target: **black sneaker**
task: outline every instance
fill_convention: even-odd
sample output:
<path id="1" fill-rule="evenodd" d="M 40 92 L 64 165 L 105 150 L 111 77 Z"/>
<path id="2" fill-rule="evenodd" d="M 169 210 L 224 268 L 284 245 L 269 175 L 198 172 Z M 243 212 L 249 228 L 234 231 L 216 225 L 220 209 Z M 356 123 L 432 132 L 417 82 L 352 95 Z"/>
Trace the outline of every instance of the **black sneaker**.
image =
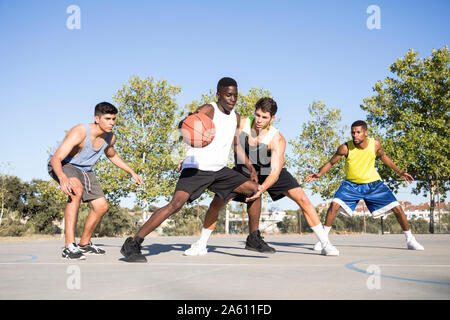
<path id="1" fill-rule="evenodd" d="M 260 232 L 261 231 L 257 230 L 253 232 L 247 237 L 245 249 L 259 252 L 264 253 L 275 253 L 276 251 L 275 249 L 271 247 L 265 242 L 261 236 Z"/>
<path id="2" fill-rule="evenodd" d="M 81 251 L 80 251 L 78 246 L 74 243 L 73 243 L 68 246 L 64 248 L 62 254 L 62 258 L 68 259 L 71 260 L 83 260 L 86 258 Z"/>
<path id="3" fill-rule="evenodd" d="M 141 241 L 135 241 L 132 237 L 128 237 L 125 241 L 121 248 L 121 254 L 125 257 L 128 262 L 147 262 L 147 260 L 145 256 L 141 254 L 141 244 L 143 240 L 144 239 L 138 239 Z"/>
<path id="4" fill-rule="evenodd" d="M 105 250 L 101 249 L 96 246 L 90 241 L 89 244 L 82 246 L 84 245 L 80 245 L 78 246 L 80 251 L 84 254 L 95 255 L 103 255 L 106 253 Z"/>

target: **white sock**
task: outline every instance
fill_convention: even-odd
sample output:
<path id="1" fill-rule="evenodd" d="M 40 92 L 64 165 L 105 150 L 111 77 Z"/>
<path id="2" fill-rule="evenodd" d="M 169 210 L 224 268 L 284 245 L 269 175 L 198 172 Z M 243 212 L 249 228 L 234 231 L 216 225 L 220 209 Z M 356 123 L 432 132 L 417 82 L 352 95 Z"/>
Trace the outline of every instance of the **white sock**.
<path id="1" fill-rule="evenodd" d="M 331 229 L 332 229 L 331 225 L 330 227 L 325 225 L 324 224 L 323 228 L 326 234 L 328 235 Z"/>
<path id="2" fill-rule="evenodd" d="M 213 230 L 208 229 L 204 228 L 203 227 L 201 233 L 200 237 L 199 242 L 201 245 L 206 247 L 207 242 L 210 236 L 213 231 Z"/>
<path id="3" fill-rule="evenodd" d="M 403 231 L 403 233 L 404 233 L 406 237 L 406 241 L 408 241 L 414 239 L 413 234 L 412 236 L 411 230 L 407 230 L 409 231 Z"/>
<path id="4" fill-rule="evenodd" d="M 319 222 L 319 224 L 311 228 L 314 232 L 317 237 L 321 243 L 324 248 L 328 242 L 329 242 L 327 232 L 325 232 L 324 227 Z"/>

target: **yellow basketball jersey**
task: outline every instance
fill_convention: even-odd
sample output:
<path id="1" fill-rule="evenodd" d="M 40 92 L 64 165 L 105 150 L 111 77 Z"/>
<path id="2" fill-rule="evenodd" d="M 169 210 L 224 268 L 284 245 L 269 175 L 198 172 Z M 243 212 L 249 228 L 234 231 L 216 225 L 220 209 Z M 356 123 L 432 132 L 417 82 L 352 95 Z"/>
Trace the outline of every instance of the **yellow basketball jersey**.
<path id="1" fill-rule="evenodd" d="M 375 140 L 372 138 L 368 138 L 369 142 L 368 147 L 364 149 L 360 149 L 356 148 L 352 140 L 347 142 L 348 150 L 348 155 L 346 159 L 344 173 L 345 171 L 345 180 L 355 183 L 360 184 L 364 184 L 376 181 L 381 179 L 380 175 L 376 170 L 374 165 L 376 156 L 375 151 Z"/>

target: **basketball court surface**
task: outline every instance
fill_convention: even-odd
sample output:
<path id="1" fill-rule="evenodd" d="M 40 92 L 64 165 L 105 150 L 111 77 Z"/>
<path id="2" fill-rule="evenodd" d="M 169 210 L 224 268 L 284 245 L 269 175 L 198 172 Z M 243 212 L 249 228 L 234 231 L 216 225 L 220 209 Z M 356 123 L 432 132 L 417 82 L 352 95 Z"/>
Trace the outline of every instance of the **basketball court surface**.
<path id="1" fill-rule="evenodd" d="M 105 256 L 89 256 L 83 261 L 70 261 L 60 258 L 63 241 L 0 242 L 0 299 L 89 299 L 218 300 L 264 300 L 331 299 L 336 300 L 371 299 L 432 299 L 445 300 L 450 298 L 450 235 L 415 235 L 416 239 L 425 247 L 425 251 L 407 251 L 404 235 L 333 235 L 329 238 L 340 251 L 339 257 L 325 257 L 312 250 L 316 238 L 312 235 L 266 235 L 264 239 L 278 251 L 274 254 L 262 254 L 244 249 L 246 236 L 212 236 L 209 241 L 208 254 L 202 257 L 187 257 L 182 254 L 198 237 L 194 236 L 178 237 L 148 237 L 143 244 L 142 252 L 148 258 L 148 263 L 131 264 L 124 261 L 119 251 L 124 238 L 103 238 L 93 239 L 93 243 L 107 251 Z"/>

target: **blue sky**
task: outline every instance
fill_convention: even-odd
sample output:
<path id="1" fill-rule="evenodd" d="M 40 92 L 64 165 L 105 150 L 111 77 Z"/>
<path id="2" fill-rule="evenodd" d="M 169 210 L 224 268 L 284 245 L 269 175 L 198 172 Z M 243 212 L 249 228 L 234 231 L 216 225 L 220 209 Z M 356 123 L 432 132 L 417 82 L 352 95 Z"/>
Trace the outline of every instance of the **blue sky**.
<path id="1" fill-rule="evenodd" d="M 167 79 L 170 84 L 179 85 L 183 89 L 177 100 L 181 107 L 209 91 L 222 76 L 231 76 L 238 81 L 240 90 L 245 92 L 252 86 L 269 89 L 279 105 L 279 128 L 288 141 L 298 135 L 302 124 L 309 119 L 306 107 L 318 98 L 328 105 L 342 110 L 343 123 L 348 125 L 366 116 L 359 106 L 364 98 L 370 96 L 375 82 L 389 75 L 388 66 L 412 48 L 422 57 L 430 56 L 432 49 L 448 45 L 450 25 L 448 18 L 450 2 L 446 1 L 233 1 L 105 1 L 101 0 L 41 1 L 0 1 L 0 162 L 12 161 L 11 173 L 27 181 L 34 178 L 49 179 L 46 170 L 47 150 L 64 137 L 64 131 L 79 123 L 91 122 L 94 105 L 101 101 L 111 101 L 114 94 L 134 75 Z M 368 30 L 366 22 L 370 15 L 365 11 L 370 4 L 380 7 L 381 29 Z M 70 15 L 66 11 L 71 4 L 80 7 L 80 29 L 70 30 L 65 25 Z M 409 188 L 402 188 L 398 199 L 419 202 L 428 200 L 410 195 Z M 296 208 L 292 202 L 283 200 L 276 203 L 279 208 Z M 309 193 L 314 204 L 320 203 L 322 199 Z"/>

